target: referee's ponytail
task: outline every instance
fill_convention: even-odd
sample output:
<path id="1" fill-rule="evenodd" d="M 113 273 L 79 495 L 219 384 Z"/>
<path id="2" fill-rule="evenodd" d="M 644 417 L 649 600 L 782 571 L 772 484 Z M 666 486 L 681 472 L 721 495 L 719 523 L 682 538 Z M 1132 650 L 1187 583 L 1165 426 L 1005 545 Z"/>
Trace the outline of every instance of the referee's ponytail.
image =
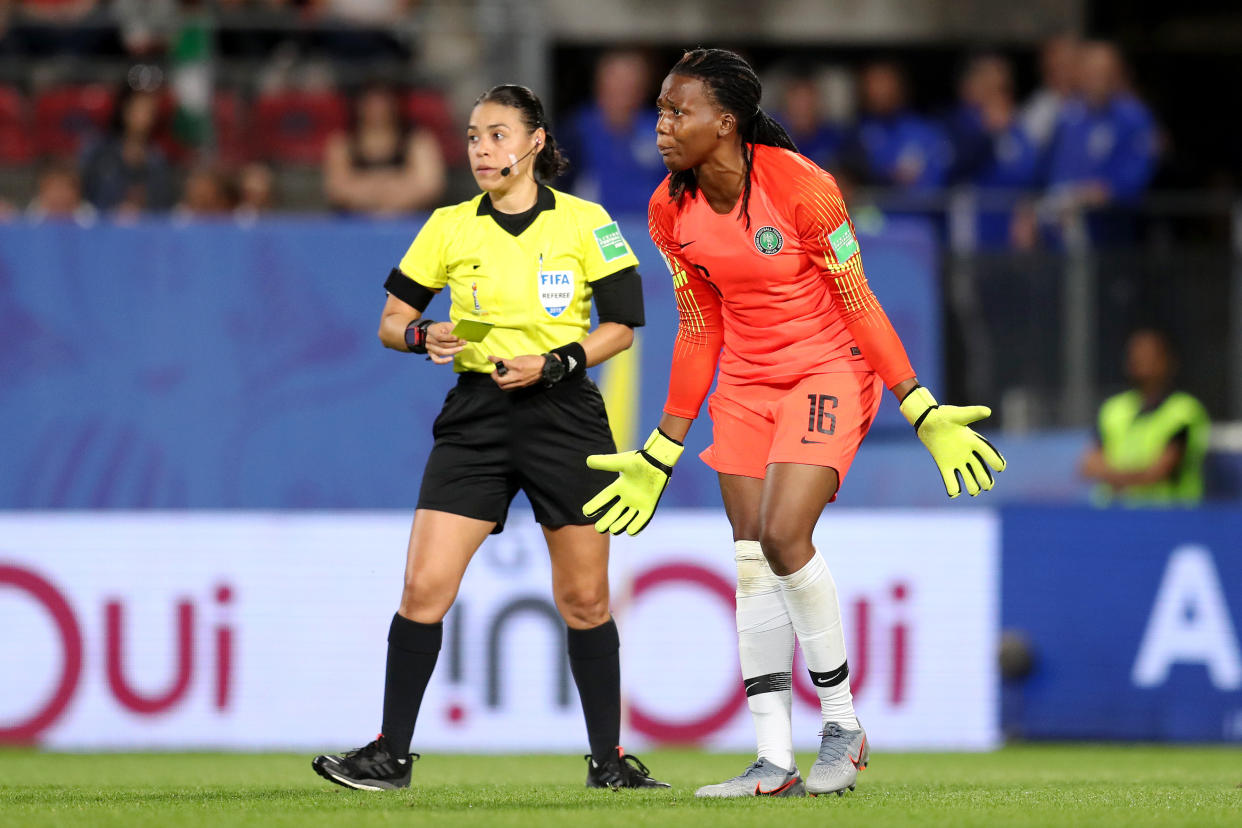
<path id="1" fill-rule="evenodd" d="M 534 159 L 534 172 L 537 178 L 547 183 L 562 175 L 569 167 L 569 159 L 560 148 L 548 124 L 541 101 L 529 87 L 515 84 L 501 84 L 480 95 L 474 106 L 487 102 L 497 103 L 518 110 L 529 133 L 543 127 L 546 139 Z"/>
<path id="2" fill-rule="evenodd" d="M 741 204 L 741 213 L 748 229 L 751 224 L 748 209 L 754 145 L 760 144 L 798 151 L 795 143 L 784 128 L 760 108 L 762 86 L 754 70 L 740 55 L 728 50 L 699 48 L 687 51 L 669 73 L 699 79 L 717 106 L 734 115 L 737 120 L 745 167 L 745 179 Z M 670 195 L 675 202 L 687 193 L 693 196 L 698 188 L 694 170 L 688 169 L 671 174 Z"/>

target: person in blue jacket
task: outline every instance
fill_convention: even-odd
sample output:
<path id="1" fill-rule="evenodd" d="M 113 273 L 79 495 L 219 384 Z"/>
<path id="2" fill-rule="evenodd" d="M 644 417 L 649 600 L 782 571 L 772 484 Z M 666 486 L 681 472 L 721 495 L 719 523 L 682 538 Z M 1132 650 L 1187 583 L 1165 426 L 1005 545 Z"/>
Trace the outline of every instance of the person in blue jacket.
<path id="1" fill-rule="evenodd" d="M 979 204 L 976 226 L 976 243 L 982 247 L 1005 247 L 1011 243 L 1011 223 L 1015 208 L 1021 203 L 1022 193 L 1033 187 L 1037 180 L 1039 156 L 1035 144 L 1018 117 L 1009 60 L 1000 55 L 986 54 L 972 58 L 963 74 L 959 88 L 959 103 L 948 119 L 948 128 L 954 148 L 954 161 L 951 176 L 953 183 L 971 185 L 978 189 Z"/>
<path id="2" fill-rule="evenodd" d="M 1047 164 L 1047 188 L 1052 203 L 1061 213 L 1077 208 L 1089 208 L 1088 229 L 1091 239 L 1098 243 L 1133 241 L 1138 230 L 1134 214 L 1153 176 L 1158 158 L 1158 133 L 1150 110 L 1128 88 L 1122 59 L 1115 45 L 1099 42 L 1085 45 L 1081 51 L 1079 74 L 1080 94 L 1066 103 L 1054 135 Z"/>
<path id="3" fill-rule="evenodd" d="M 668 173 L 652 138 L 656 127 L 655 89 L 651 87 L 651 73 L 645 56 L 638 51 L 618 50 L 605 53 L 596 65 L 594 100 L 569 115 L 564 143 L 567 153 L 576 161 L 561 185 L 578 196 L 601 204 L 613 215 L 637 215 L 645 219 L 651 194 Z"/>
<path id="4" fill-rule="evenodd" d="M 845 138 L 843 130 L 825 117 L 822 111 L 822 97 L 817 79 L 810 68 L 801 68 L 793 73 L 786 81 L 781 99 L 781 108 L 775 119 L 785 127 L 800 153 L 824 169 L 835 172 L 838 166 L 838 158 Z"/>
<path id="5" fill-rule="evenodd" d="M 853 138 L 853 151 L 865 172 L 869 183 L 911 191 L 932 191 L 945 185 L 952 160 L 952 148 L 945 134 L 937 125 L 908 108 L 904 74 L 897 65 L 888 61 L 878 61 L 864 68 L 860 82 L 861 115 Z"/>

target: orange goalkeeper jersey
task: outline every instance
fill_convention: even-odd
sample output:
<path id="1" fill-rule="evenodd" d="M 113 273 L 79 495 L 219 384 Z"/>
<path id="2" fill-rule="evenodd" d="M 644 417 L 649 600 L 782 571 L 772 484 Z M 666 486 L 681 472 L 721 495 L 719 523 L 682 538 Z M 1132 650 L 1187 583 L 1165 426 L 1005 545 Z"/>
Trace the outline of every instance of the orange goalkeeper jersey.
<path id="1" fill-rule="evenodd" d="M 806 158 L 788 150 L 758 144 L 754 147 L 748 228 L 737 207 L 725 215 L 715 213 L 700 193 L 671 202 L 667 177 L 652 196 L 649 209 L 650 234 L 672 270 L 679 322 L 665 412 L 688 418 L 696 417 L 719 363 L 722 383 L 741 386 L 777 378 L 836 372 L 877 372 L 889 388 L 914 375 L 904 350 L 865 280 L 855 233 L 834 178 Z"/>

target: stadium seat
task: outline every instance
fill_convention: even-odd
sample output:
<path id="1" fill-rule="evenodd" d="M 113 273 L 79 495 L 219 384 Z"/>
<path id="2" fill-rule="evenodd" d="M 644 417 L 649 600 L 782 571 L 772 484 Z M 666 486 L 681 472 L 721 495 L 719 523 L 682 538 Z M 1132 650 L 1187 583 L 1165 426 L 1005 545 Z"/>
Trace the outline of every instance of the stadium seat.
<path id="1" fill-rule="evenodd" d="M 112 92 L 107 86 L 95 85 L 60 87 L 39 94 L 34 101 L 34 124 L 35 140 L 40 152 L 65 157 L 76 153 L 85 137 L 93 130 L 105 128 L 112 111 Z"/>
<path id="2" fill-rule="evenodd" d="M 180 141 L 175 131 L 175 120 L 178 106 L 177 101 L 171 89 L 165 89 L 160 96 L 157 127 L 153 137 L 156 144 L 161 148 L 168 159 L 177 165 L 185 163 L 193 156 L 193 149 Z"/>
<path id="3" fill-rule="evenodd" d="M 29 128 L 29 117 L 25 100 L 17 91 L 6 87 L 0 87 L 0 164 L 19 164 L 29 162 L 34 155 Z"/>
<path id="4" fill-rule="evenodd" d="M 464 130 L 455 123 L 451 110 L 446 99 L 438 90 L 423 89 L 410 92 L 407 96 L 405 104 L 405 112 L 411 123 L 426 128 L 434 134 L 441 147 L 446 163 L 457 164 L 465 160 L 465 149 Z"/>
<path id="5" fill-rule="evenodd" d="M 234 91 L 220 91 L 215 95 L 213 103 L 213 124 L 215 132 L 215 143 L 219 159 L 227 164 L 241 164 L 250 160 L 254 152 L 248 141 L 247 126 L 247 114 L 242 97 Z"/>
<path id="6" fill-rule="evenodd" d="M 259 97 L 254 109 L 254 134 L 260 155 L 267 160 L 291 163 L 316 164 L 320 162 L 326 141 L 332 133 L 345 128 L 347 120 L 347 110 L 344 100 L 333 92 L 320 92 L 291 91 Z"/>

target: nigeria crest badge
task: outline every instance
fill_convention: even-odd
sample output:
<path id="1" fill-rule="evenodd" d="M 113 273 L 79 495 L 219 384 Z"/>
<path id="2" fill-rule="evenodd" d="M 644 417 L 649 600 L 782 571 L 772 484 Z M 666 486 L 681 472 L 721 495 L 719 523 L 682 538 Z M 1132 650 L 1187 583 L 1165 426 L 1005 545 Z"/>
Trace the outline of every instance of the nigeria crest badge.
<path id="1" fill-rule="evenodd" d="M 774 226 L 765 226 L 758 229 L 754 236 L 754 244 L 757 250 L 765 255 L 773 255 L 779 252 L 783 246 L 783 235 Z"/>

